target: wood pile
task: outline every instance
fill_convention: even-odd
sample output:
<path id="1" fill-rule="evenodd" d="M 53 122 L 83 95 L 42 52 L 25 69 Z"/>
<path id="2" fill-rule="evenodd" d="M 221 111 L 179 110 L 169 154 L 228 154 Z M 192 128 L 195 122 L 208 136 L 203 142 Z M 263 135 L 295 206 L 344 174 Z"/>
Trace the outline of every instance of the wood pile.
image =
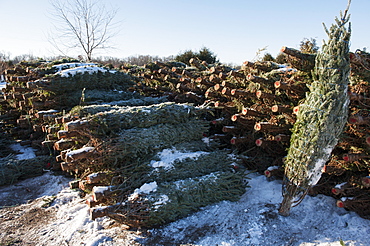
<path id="1" fill-rule="evenodd" d="M 222 67 L 212 64 L 199 68 L 195 66 L 186 69 L 175 67 L 170 69 L 162 64 L 157 64 L 157 70 L 153 68 L 137 74 L 142 81 L 136 89 L 143 93 L 156 93 L 156 95 L 170 95 L 172 100 L 188 100 L 194 103 L 208 106 L 214 109 L 215 115 L 208 135 L 228 148 L 236 149 L 243 160 L 245 166 L 249 169 L 265 172 L 267 177 L 283 178 L 283 173 L 284 158 L 290 145 L 290 130 L 295 122 L 295 116 L 299 109 L 299 105 L 304 101 L 308 87 L 313 82 L 311 71 L 315 65 L 315 54 L 305 54 L 292 48 L 284 47 L 280 50 L 287 56 L 289 64 L 277 64 L 273 62 L 244 62 L 240 70 Z M 369 108 L 370 54 L 358 50 L 350 54 L 351 62 L 351 82 L 349 86 L 350 106 L 348 123 L 338 145 L 334 150 L 330 160 L 323 170 L 324 174 L 318 184 L 310 189 L 309 194 L 314 195 L 320 193 L 338 198 L 332 191 L 335 186 L 344 182 L 349 182 L 353 188 L 359 189 L 362 195 L 351 199 L 352 203 L 359 198 L 359 208 L 352 205 L 347 207 L 365 217 L 364 206 L 370 207 L 368 186 L 363 184 L 368 180 L 369 172 L 369 152 L 370 138 L 368 127 L 369 122 L 368 106 Z M 172 71 L 164 76 L 157 71 L 162 68 Z M 196 95 L 197 100 L 189 99 L 188 94 Z M 159 91 L 164 87 L 173 90 Z M 155 87 L 150 83 L 156 82 Z"/>
<path id="2" fill-rule="evenodd" d="M 2 90 L 2 94 L 0 118 L 3 130 L 9 133 L 16 139 L 23 140 L 22 144 L 27 144 L 39 150 L 38 155 L 50 154 L 54 154 L 53 147 L 53 143 L 58 139 L 56 133 L 60 128 L 63 123 L 73 120 L 73 117 L 67 118 L 63 116 L 73 107 L 79 104 L 88 103 L 93 100 L 104 98 L 111 94 L 111 98 L 120 99 L 133 99 L 132 93 L 119 93 L 118 91 L 112 92 L 112 86 L 115 84 L 118 89 L 124 89 L 129 87 L 133 83 L 129 77 L 125 73 L 110 74 L 112 73 L 81 74 L 72 78 L 64 78 L 53 74 L 58 70 L 54 67 L 59 61 L 50 64 L 45 62 L 27 62 L 29 63 L 22 62 L 18 64 L 12 69 L 5 70 L 5 76 L 7 83 L 6 87 Z M 97 87 L 100 89 L 98 95 L 95 95 Z M 109 83 L 104 83 L 109 80 Z"/>
<path id="3" fill-rule="evenodd" d="M 1 118 L 4 129 L 15 137 L 41 150 L 39 154 L 51 153 L 56 156 L 57 164 L 53 167 L 75 175 L 78 180 L 70 185 L 93 194 L 93 198 L 86 200 L 94 212 L 91 217 L 101 217 L 95 207 L 101 204 L 109 206 L 117 201 L 117 197 L 126 198 L 137 188 L 152 180 L 141 178 L 148 172 L 146 168 L 148 159 L 162 149 L 181 143 L 200 139 L 203 132 L 218 149 L 228 149 L 238 154 L 241 166 L 266 174 L 270 178 L 283 178 L 282 166 L 290 144 L 291 129 L 295 122 L 299 106 L 304 101 L 308 87 L 312 83 L 311 70 L 314 66 L 315 54 L 306 54 L 294 49 L 283 47 L 281 51 L 286 54 L 289 64 L 279 64 L 268 61 L 244 62 L 239 70 L 219 64 L 208 64 L 193 58 L 191 68 L 177 62 L 162 63 L 154 62 L 142 67 L 126 66 L 121 69 L 132 77 L 131 82 L 118 82 L 125 96 L 117 92 L 111 97 L 92 98 L 89 103 L 86 96 L 89 91 L 96 90 L 103 75 L 91 80 L 91 87 L 83 83 L 74 93 L 61 86 L 63 80 L 68 88 L 85 78 L 81 75 L 69 80 L 44 76 L 46 72 L 34 73 L 35 69 L 22 68 L 27 72 L 7 72 L 8 86 L 3 90 L 2 111 Z M 324 173 L 317 186 L 310 188 L 310 195 L 323 194 L 339 198 L 355 194 L 354 198 L 340 205 L 357 212 L 362 216 L 368 216 L 364 207 L 370 207 L 368 178 L 370 133 L 367 126 L 369 122 L 368 107 L 369 103 L 370 57 L 368 53 L 358 51 L 351 54 L 351 81 L 349 92 L 351 103 L 347 127 L 329 162 L 325 166 Z M 122 208 L 110 208 L 100 215 L 115 214 L 116 219 Z M 347 190 L 334 194 L 332 189 L 345 182 Z M 67 97 L 73 94 L 76 99 L 66 106 Z M 105 193 L 95 187 L 104 186 Z M 189 103 L 193 106 L 178 106 Z M 130 222 L 120 217 L 120 221 Z M 162 103 L 168 100 L 175 103 Z M 194 106 L 200 106 L 201 111 Z M 108 83 L 107 88 L 113 85 Z"/>

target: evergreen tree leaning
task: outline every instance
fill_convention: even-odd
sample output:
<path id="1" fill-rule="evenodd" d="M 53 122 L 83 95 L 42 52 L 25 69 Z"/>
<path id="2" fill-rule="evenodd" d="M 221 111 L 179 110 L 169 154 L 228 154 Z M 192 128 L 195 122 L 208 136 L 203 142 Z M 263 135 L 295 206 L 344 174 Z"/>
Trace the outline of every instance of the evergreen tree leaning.
<path id="1" fill-rule="evenodd" d="M 315 62 L 315 67 L 313 72 L 315 81 L 311 84 L 309 92 L 304 103 L 300 105 L 296 123 L 294 124 L 289 151 L 285 161 L 285 178 L 283 186 L 283 200 L 278 213 L 284 216 L 288 216 L 292 205 L 298 205 L 302 200 L 310 187 L 316 184 L 321 176 L 321 171 L 325 164 L 329 159 L 333 148 L 335 147 L 347 121 L 349 100 L 347 93 L 349 79 L 350 65 L 349 54 L 350 28 L 349 17 L 347 14 L 350 2 L 344 14 L 340 13 L 340 19 L 336 18 L 336 23 L 331 26 L 330 31 L 324 26 L 329 38 L 328 42 L 323 45 L 321 52 L 317 54 Z M 348 22 L 348 28 L 345 26 Z"/>

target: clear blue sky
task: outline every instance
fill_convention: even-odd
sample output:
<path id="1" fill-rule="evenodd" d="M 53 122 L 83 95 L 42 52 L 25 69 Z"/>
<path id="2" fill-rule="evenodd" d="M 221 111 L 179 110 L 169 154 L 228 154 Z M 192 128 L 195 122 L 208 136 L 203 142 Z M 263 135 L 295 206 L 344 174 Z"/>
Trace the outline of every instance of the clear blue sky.
<path id="1" fill-rule="evenodd" d="M 165 0 L 100 0 L 103 2 L 118 9 L 117 20 L 121 21 L 120 33 L 112 40 L 117 49 L 101 51 L 94 56 L 111 56 L 122 58 L 134 55 L 152 55 L 164 56 L 175 55 L 182 51 L 190 49 L 196 51 L 203 47 L 207 47 L 217 55 L 221 62 L 240 64 L 244 61 L 253 59 L 258 49 L 266 47 L 268 52 L 276 56 L 282 46 L 298 48 L 303 38 L 315 38 L 319 47 L 326 38 L 322 23 L 330 26 L 335 16 L 339 16 L 339 11 L 345 9 L 347 5 L 347 0 L 287 0 L 283 1 L 269 0 Z M 32 54 L 36 56 L 50 56 L 57 55 L 48 41 L 47 33 L 52 28 L 51 20 L 48 15 L 51 11 L 49 0 L 0 0 L 0 51 L 14 56 L 24 54 Z M 351 15 L 352 29 L 351 50 L 362 49 L 370 46 L 370 0 L 352 0 L 350 11 Z"/>

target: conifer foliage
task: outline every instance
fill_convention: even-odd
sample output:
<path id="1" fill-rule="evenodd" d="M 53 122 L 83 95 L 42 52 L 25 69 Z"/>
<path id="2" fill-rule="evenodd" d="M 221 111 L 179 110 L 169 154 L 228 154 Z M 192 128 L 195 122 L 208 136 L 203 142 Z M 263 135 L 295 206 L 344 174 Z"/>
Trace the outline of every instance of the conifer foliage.
<path id="1" fill-rule="evenodd" d="M 296 121 L 293 128 L 290 146 L 285 162 L 285 177 L 283 191 L 284 198 L 279 211 L 281 215 L 289 215 L 291 205 L 299 203 L 307 192 L 310 186 L 315 185 L 321 177 L 321 171 L 325 164 L 329 159 L 332 151 L 336 145 L 347 121 L 349 100 L 347 92 L 348 88 L 350 68 L 349 49 L 349 43 L 351 31 L 350 26 L 350 22 L 346 28 L 350 16 L 347 17 L 348 7 L 343 15 L 341 12 L 341 19 L 335 18 L 336 23 L 331 26 L 330 31 L 325 27 L 329 40 L 323 45 L 322 52 L 317 54 L 313 73 L 315 81 L 309 86 L 310 91 L 308 93 L 304 103 L 300 105 Z"/>

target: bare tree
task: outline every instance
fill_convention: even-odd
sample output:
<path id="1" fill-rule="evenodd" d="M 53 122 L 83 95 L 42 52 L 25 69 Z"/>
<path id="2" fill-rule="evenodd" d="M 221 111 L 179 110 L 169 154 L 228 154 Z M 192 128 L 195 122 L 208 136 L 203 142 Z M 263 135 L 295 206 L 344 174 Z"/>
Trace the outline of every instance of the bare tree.
<path id="1" fill-rule="evenodd" d="M 92 0 L 52 0 L 51 4 L 54 10 L 52 18 L 55 20 L 54 28 L 49 39 L 54 47 L 64 54 L 66 54 L 66 50 L 77 49 L 81 49 L 89 62 L 92 58 L 92 55 L 95 50 L 100 49 L 113 48 L 109 44 L 113 36 L 117 34 L 115 30 L 118 24 L 113 22 L 114 18 L 117 14 L 117 10 L 107 10 L 105 6 L 100 2 Z"/>

